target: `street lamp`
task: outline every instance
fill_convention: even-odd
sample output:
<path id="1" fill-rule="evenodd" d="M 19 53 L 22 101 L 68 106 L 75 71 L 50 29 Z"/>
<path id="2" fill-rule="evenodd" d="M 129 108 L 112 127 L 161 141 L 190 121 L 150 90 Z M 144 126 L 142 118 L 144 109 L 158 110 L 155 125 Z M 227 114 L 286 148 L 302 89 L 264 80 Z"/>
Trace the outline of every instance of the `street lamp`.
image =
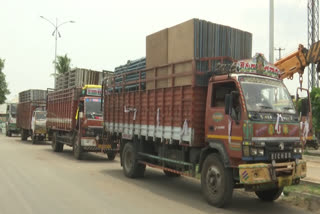
<path id="1" fill-rule="evenodd" d="M 52 36 L 55 36 L 55 59 L 54 63 L 55 61 L 54 70 L 54 88 L 55 86 L 56 69 L 57 57 L 57 48 L 58 34 L 59 36 L 60 38 L 61 36 L 61 35 L 59 31 L 59 27 L 60 27 L 65 24 L 70 23 L 75 23 L 75 21 L 69 20 L 71 21 L 66 21 L 59 24 L 58 25 L 58 20 L 56 17 L 56 22 L 55 24 L 51 21 L 43 16 L 41 16 L 39 17 L 45 20 L 51 24 L 54 28 L 54 30 L 52 34 Z"/>

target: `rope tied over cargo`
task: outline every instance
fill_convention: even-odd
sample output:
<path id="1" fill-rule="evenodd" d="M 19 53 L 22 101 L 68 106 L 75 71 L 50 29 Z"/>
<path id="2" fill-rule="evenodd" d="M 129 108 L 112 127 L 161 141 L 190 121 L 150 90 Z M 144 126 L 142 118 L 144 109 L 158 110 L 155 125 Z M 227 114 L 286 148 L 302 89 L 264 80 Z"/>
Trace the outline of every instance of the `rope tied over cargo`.
<path id="1" fill-rule="evenodd" d="M 232 125 L 232 120 L 230 116 L 228 118 L 228 143 L 231 143 L 231 139 Z"/>
<path id="2" fill-rule="evenodd" d="M 188 124 L 187 119 L 185 119 L 183 125 L 180 135 L 181 135 L 181 137 L 186 134 L 186 135 L 190 134 L 188 132 Z"/>
<path id="3" fill-rule="evenodd" d="M 157 126 L 161 125 L 160 124 L 160 108 L 158 108 L 157 111 L 157 117 L 156 115 L 157 122 Z"/>
<path id="4" fill-rule="evenodd" d="M 281 134 L 280 120 L 280 118 L 282 122 L 283 120 L 283 118 L 281 114 L 279 112 L 277 115 L 276 125 L 275 123 L 275 130 L 277 134 Z"/>
<path id="5" fill-rule="evenodd" d="M 137 109 L 135 108 L 129 108 L 131 107 L 127 108 L 126 107 L 125 105 L 124 107 L 124 111 L 125 113 L 134 112 L 133 119 L 134 120 L 136 120 L 136 115 Z"/>

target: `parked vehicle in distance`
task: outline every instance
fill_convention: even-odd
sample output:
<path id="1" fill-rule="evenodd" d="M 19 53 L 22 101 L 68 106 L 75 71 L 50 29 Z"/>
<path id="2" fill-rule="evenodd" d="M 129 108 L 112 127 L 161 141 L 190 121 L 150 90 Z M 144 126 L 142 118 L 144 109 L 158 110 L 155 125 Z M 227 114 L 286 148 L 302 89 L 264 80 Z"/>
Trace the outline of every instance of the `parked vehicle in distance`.
<path id="1" fill-rule="evenodd" d="M 47 108 L 47 130 L 52 136 L 52 147 L 55 152 L 62 152 L 65 144 L 69 146 L 73 147 L 73 154 L 76 159 L 82 159 L 83 153 L 86 152 L 102 152 L 107 153 L 108 159 L 113 160 L 117 152 L 117 150 L 112 149 L 110 144 L 103 144 L 99 143 L 99 137 L 95 136 L 101 136 L 103 125 L 103 121 L 101 109 L 101 85 L 87 85 L 82 88 L 70 88 L 53 91 L 48 93 Z"/>
<path id="2" fill-rule="evenodd" d="M 17 106 L 17 127 L 20 128 L 21 134 L 21 140 L 23 141 L 27 140 L 28 136 L 32 138 L 32 142 L 34 145 L 37 141 L 48 140 L 49 136 L 47 135 L 46 128 L 43 127 L 44 123 L 44 116 L 46 113 L 46 101 L 47 91 L 45 90 L 31 89 L 19 93 L 19 102 Z"/>
<path id="3" fill-rule="evenodd" d="M 276 200 L 282 193 L 284 186 L 299 184 L 301 178 L 306 177 L 306 163 L 302 158 L 303 144 L 300 132 L 299 116 L 295 109 L 287 89 L 279 77 L 279 70 L 273 65 L 267 62 L 263 54 L 257 54 L 254 58 L 246 60 L 240 60 L 236 62 L 227 57 L 208 58 L 178 62 L 158 67 L 117 75 L 106 79 L 103 83 L 104 125 L 104 135 L 108 136 L 107 143 L 120 143 L 121 165 L 126 176 L 132 178 L 144 176 L 146 166 L 154 167 L 163 170 L 168 177 L 176 177 L 181 175 L 199 178 L 201 182 L 201 189 L 207 201 L 214 206 L 221 207 L 230 202 L 234 188 L 243 188 L 248 191 L 254 191 L 261 200 L 268 201 Z M 138 80 L 117 82 L 116 79 L 124 79 L 128 74 L 140 77 Z M 198 85 L 198 79 L 208 75 L 207 87 Z M 309 112 L 309 102 L 305 102 L 301 114 L 306 116 Z M 196 67 L 200 62 L 208 66 L 206 71 L 199 71 Z M 143 73 L 155 75 L 150 80 L 141 78 Z M 166 87 L 157 88 L 159 81 L 171 84 Z M 154 90 L 143 87 L 149 83 L 155 84 Z M 174 69 L 182 68 L 178 74 L 174 74 Z M 190 84 L 184 84 L 187 78 L 191 78 Z M 174 81 L 178 78 L 183 78 L 184 82 Z M 134 89 L 130 88 L 130 84 L 136 84 Z M 167 72 L 160 75 L 161 70 Z M 214 69 L 211 65 L 217 65 Z"/>
<path id="4" fill-rule="evenodd" d="M 7 106 L 6 112 L 7 116 L 6 127 L 6 136 L 7 136 L 11 137 L 13 133 L 14 134 L 20 134 L 20 129 L 17 127 L 16 122 L 17 107 L 17 103 L 8 103 Z"/>

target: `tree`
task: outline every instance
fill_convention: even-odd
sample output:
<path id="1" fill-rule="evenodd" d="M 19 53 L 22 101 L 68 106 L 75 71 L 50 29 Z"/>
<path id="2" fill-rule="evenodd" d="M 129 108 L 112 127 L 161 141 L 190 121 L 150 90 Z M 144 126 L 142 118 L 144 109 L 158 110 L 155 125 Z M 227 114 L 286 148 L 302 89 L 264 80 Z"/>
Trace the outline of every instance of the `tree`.
<path id="1" fill-rule="evenodd" d="M 9 92 L 8 87 L 5 77 L 6 78 L 5 74 L 2 71 L 4 67 L 5 61 L 5 60 L 0 58 L 0 104 L 3 104 L 6 100 L 6 95 L 10 94 L 10 90 Z"/>
<path id="2" fill-rule="evenodd" d="M 319 130 L 320 128 L 320 88 L 313 88 L 310 94 L 312 109 L 312 122 L 315 129 L 315 130 Z"/>
<path id="3" fill-rule="evenodd" d="M 56 75 L 58 75 L 66 73 L 70 71 L 71 67 L 70 68 L 71 59 L 69 58 L 68 57 L 66 53 L 64 56 L 57 56 L 57 60 L 58 61 L 54 62 L 57 73 Z"/>

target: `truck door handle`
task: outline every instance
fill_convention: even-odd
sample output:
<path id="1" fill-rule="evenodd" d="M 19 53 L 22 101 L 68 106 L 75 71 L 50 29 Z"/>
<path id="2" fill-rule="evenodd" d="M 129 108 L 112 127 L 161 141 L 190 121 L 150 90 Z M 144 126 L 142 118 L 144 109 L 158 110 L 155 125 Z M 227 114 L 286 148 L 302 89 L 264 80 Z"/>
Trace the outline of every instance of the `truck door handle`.
<path id="1" fill-rule="evenodd" d="M 209 130 L 212 131 L 214 131 L 214 126 L 209 126 Z"/>

